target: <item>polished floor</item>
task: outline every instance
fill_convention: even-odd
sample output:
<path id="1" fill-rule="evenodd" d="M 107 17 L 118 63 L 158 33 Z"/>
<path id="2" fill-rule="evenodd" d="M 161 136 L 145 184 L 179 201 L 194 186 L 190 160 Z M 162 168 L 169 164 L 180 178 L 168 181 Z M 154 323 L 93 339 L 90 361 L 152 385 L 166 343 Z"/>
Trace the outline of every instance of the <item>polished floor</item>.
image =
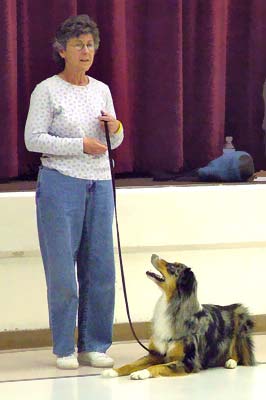
<path id="1" fill-rule="evenodd" d="M 0 399 L 7 400 L 109 400 L 117 399 L 136 400 L 181 400 L 185 399 L 194 400 L 221 400 L 232 398 L 236 400 L 255 400 L 265 398 L 266 388 L 266 335 L 255 335 L 255 341 L 256 357 L 259 364 L 255 367 L 239 367 L 234 370 L 228 370 L 221 368 L 211 369 L 183 377 L 150 379 L 142 381 L 133 381 L 126 377 L 105 379 L 100 376 L 101 369 L 81 366 L 77 371 L 64 371 L 54 368 L 54 357 L 49 349 L 38 349 L 23 351 L 0 352 Z M 115 358 L 116 365 L 121 365 L 141 356 L 146 352 L 138 344 L 130 342 L 126 343 L 114 343 L 109 351 L 110 355 Z"/>

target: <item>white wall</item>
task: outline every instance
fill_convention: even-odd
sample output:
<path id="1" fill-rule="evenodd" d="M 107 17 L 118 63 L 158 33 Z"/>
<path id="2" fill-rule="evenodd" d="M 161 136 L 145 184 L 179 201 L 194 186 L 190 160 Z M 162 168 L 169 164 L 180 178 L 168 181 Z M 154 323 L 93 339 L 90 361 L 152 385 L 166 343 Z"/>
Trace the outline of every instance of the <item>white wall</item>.
<path id="1" fill-rule="evenodd" d="M 193 268 L 198 280 L 200 302 L 205 303 L 228 304 L 232 302 L 244 302 L 253 314 L 266 314 L 265 286 L 266 278 L 265 262 L 266 258 L 266 184 L 234 185 L 117 189 L 118 212 L 121 241 L 130 308 L 133 321 L 146 321 L 150 319 L 155 302 L 159 295 L 159 290 L 145 275 L 145 271 L 151 268 L 150 257 L 153 252 L 170 261 L 178 260 Z M 38 244 L 35 215 L 34 193 L 0 193 L 0 300 L 1 308 L 0 331 L 48 328 L 45 282 Z M 117 280 L 115 322 L 127 322 L 126 316 L 117 253 Z"/>

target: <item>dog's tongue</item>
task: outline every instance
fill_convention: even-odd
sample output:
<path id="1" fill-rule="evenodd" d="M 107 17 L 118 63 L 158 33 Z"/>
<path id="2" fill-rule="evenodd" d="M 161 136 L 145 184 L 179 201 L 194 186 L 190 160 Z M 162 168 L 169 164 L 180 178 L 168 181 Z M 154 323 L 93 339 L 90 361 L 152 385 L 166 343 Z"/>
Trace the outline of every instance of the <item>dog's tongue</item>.
<path id="1" fill-rule="evenodd" d="M 159 275 L 154 273 L 155 272 L 147 271 L 146 270 L 146 275 L 149 277 L 156 279 L 158 281 L 159 281 L 163 282 L 164 280 L 164 278 L 163 277 Z"/>

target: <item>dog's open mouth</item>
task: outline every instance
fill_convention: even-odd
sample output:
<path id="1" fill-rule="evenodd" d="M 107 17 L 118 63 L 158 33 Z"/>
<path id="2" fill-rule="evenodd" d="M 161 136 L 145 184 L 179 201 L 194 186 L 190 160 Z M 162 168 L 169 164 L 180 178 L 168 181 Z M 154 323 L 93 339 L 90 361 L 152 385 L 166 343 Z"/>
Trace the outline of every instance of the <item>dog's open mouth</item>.
<path id="1" fill-rule="evenodd" d="M 146 271 L 146 275 L 151 278 L 156 280 L 160 282 L 164 282 L 165 280 L 165 278 L 161 275 L 156 274 L 150 271 Z"/>

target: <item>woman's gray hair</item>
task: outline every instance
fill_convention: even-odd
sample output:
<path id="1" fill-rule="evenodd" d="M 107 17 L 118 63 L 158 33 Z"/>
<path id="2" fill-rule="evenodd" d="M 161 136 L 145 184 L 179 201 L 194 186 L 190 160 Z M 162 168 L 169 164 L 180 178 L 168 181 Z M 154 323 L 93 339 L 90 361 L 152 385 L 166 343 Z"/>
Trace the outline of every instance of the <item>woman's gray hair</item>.
<path id="1" fill-rule="evenodd" d="M 60 56 L 59 52 L 66 49 L 66 47 L 68 40 L 74 37 L 78 37 L 83 34 L 90 34 L 93 36 L 95 49 L 96 51 L 98 49 L 100 41 L 99 32 L 97 25 L 87 14 L 81 14 L 83 15 L 72 16 L 68 18 L 61 24 L 57 30 L 53 43 L 53 57 L 55 61 L 60 67 L 64 68 L 65 63 L 63 58 Z"/>

